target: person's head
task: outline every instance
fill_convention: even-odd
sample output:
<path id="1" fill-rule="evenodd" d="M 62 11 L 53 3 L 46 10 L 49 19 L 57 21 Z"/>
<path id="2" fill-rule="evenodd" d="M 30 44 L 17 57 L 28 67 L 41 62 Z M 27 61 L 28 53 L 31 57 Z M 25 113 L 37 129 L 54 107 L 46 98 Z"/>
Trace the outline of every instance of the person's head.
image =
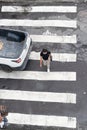
<path id="1" fill-rule="evenodd" d="M 42 51 L 43 53 L 47 53 L 48 51 L 48 50 L 44 48 Z"/>
<path id="2" fill-rule="evenodd" d="M 1 111 L 1 116 L 3 117 L 8 115 L 8 112 L 7 111 L 3 111 L 2 113 Z"/>

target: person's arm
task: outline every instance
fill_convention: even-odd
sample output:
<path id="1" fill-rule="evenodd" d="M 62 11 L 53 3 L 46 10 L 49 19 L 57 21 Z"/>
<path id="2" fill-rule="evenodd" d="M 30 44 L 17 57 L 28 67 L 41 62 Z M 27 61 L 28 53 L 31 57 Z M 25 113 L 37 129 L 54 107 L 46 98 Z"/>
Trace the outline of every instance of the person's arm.
<path id="1" fill-rule="evenodd" d="M 40 67 L 42 67 L 42 56 L 40 56 Z"/>
<path id="2" fill-rule="evenodd" d="M 50 61 L 52 61 L 52 55 L 50 53 Z"/>
<path id="3" fill-rule="evenodd" d="M 52 60 L 52 56 L 50 51 L 49 54 L 48 60 L 51 61 Z"/>
<path id="4" fill-rule="evenodd" d="M 0 122 L 1 124 L 3 118 L 0 113 Z"/>

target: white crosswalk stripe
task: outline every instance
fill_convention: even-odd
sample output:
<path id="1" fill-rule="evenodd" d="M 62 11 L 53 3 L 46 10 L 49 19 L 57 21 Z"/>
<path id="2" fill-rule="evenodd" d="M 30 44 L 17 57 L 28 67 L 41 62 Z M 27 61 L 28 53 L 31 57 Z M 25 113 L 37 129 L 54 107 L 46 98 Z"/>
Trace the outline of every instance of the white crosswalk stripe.
<path id="1" fill-rule="evenodd" d="M 67 53 L 52 53 L 52 61 L 65 62 L 76 62 L 77 60 L 77 56 L 78 55 L 74 54 L 69 53 L 71 54 Z M 36 52 L 32 51 L 29 57 L 29 59 L 34 60 L 40 60 L 40 52 Z"/>
<path id="2" fill-rule="evenodd" d="M 75 105 L 76 103 L 76 93 L 68 93 L 48 92 L 33 91 L 9 90 L 1 89 L 0 92 L 0 99 L 5 100 L 22 101 L 42 102 L 53 103 L 57 103 L 70 104 L 68 103 Z M 20 124 L 42 126 L 48 126 L 61 127 L 72 128 L 76 128 L 77 121 L 76 117 L 61 116 L 47 115 L 42 115 L 36 114 L 38 115 L 31 114 L 11 113 L 9 113 L 8 116 L 9 123 L 14 124 Z M 10 73 L 0 71 L 0 78 L 3 79 L 17 79 L 28 80 L 47 81 L 66 81 L 70 82 L 71 81 L 76 82 L 77 78 L 76 72 L 58 71 L 60 72 L 52 72 L 46 73 L 48 72 L 34 71 L 14 71 Z M 63 19 L 49 20 L 32 20 L 25 18 L 27 19 L 0 19 L 0 26 L 25 26 L 33 28 L 36 27 L 53 27 L 58 28 L 56 27 L 63 28 L 71 28 L 76 29 L 77 27 L 77 20 L 75 19 L 69 19 L 65 20 Z M 77 7 L 75 6 L 2 6 L 1 11 L 1 12 L 5 12 L 9 13 L 10 12 L 22 12 L 41 13 L 71 13 L 73 14 L 77 12 Z M 38 44 L 46 43 L 53 44 L 58 43 L 65 44 L 69 43 L 70 44 L 75 44 L 77 43 L 77 39 L 75 34 L 73 35 L 65 35 L 61 36 L 50 34 L 40 34 L 36 35 L 31 33 L 30 37 L 32 38 L 33 44 L 40 43 Z M 53 61 L 68 62 L 76 62 L 77 60 L 77 54 L 65 53 L 52 53 Z M 29 59 L 34 60 L 39 60 L 40 58 L 40 52 L 38 52 L 32 51 L 29 57 Z"/>
<path id="3" fill-rule="evenodd" d="M 39 80 L 43 81 L 41 80 L 50 81 L 76 81 L 76 72 L 48 72 L 50 73 L 45 72 L 31 71 L 15 71 L 11 73 L 7 73 L 2 71 L 0 71 L 0 78 L 14 79 L 18 79 L 33 80 Z"/>
<path id="4" fill-rule="evenodd" d="M 31 37 L 33 42 L 37 42 L 41 43 L 45 42 L 54 43 L 68 43 L 71 44 L 69 43 L 73 44 L 71 43 L 76 44 L 77 42 L 76 35 L 70 36 L 54 36 L 50 35 L 52 36 L 46 35 L 30 35 L 30 37 Z"/>
<path id="5" fill-rule="evenodd" d="M 0 26 L 21 26 L 36 27 L 66 27 L 69 28 L 67 27 L 72 28 L 77 28 L 77 24 L 76 20 L 36 20 L 22 19 L 0 19 Z"/>
<path id="6" fill-rule="evenodd" d="M 2 6 L 1 11 L 2 12 L 41 12 L 39 13 L 44 12 L 54 12 L 57 13 L 55 12 L 69 13 L 76 13 L 77 11 L 77 7 L 75 6 Z"/>
<path id="7" fill-rule="evenodd" d="M 49 115 L 51 116 L 45 115 L 39 115 L 29 114 L 31 115 L 27 114 L 13 113 L 9 113 L 8 118 L 9 122 L 13 124 L 15 123 L 16 124 L 26 124 L 31 125 L 44 126 L 48 126 L 63 127 L 72 128 L 76 128 L 76 118 L 74 117 L 58 116 L 57 116 Z"/>
<path id="8" fill-rule="evenodd" d="M 32 91 L 34 92 L 30 91 L 24 91 L 12 90 L 8 91 L 10 90 L 2 90 L 1 88 L 0 93 L 0 99 L 17 100 L 33 101 L 37 101 L 48 102 L 54 102 L 69 103 L 74 103 L 75 105 L 76 101 L 76 94 L 70 93 L 60 93 L 46 92 L 36 92 Z"/>

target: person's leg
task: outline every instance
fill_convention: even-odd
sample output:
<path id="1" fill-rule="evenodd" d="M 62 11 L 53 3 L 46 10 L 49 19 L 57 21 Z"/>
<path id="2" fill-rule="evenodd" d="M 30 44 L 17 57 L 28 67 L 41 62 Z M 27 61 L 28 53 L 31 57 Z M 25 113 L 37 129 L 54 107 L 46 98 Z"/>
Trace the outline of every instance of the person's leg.
<path id="1" fill-rule="evenodd" d="M 47 61 L 45 60 L 43 60 L 43 65 L 46 66 L 47 65 Z"/>
<path id="2" fill-rule="evenodd" d="M 46 66 L 47 66 L 47 72 L 50 72 L 50 58 L 47 60 L 43 60 L 43 65 Z"/>
<path id="3" fill-rule="evenodd" d="M 47 61 L 47 72 L 50 72 L 50 56 Z"/>
<path id="4" fill-rule="evenodd" d="M 8 123 L 8 120 L 5 116 L 4 118 L 4 127 L 7 127 Z"/>
<path id="5" fill-rule="evenodd" d="M 4 126 L 4 121 L 0 122 L 0 128 L 3 128 Z"/>

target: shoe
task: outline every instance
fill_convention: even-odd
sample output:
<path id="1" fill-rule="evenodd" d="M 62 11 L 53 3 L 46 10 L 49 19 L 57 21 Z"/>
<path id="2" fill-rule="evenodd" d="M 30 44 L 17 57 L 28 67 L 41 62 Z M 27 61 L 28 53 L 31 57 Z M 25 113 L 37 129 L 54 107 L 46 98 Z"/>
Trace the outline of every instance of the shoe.
<path id="1" fill-rule="evenodd" d="M 50 72 L 50 69 L 48 67 L 47 72 Z"/>

